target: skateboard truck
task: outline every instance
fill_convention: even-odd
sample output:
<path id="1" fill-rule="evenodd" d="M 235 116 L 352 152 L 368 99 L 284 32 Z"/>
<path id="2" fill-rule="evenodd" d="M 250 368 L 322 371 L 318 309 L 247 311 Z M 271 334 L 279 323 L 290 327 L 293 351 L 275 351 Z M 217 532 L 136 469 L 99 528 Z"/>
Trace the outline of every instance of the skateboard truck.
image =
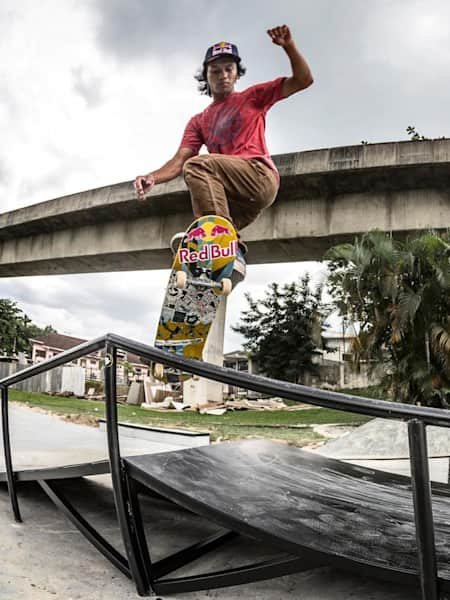
<path id="1" fill-rule="evenodd" d="M 176 287 L 179 289 L 185 289 L 188 283 L 199 287 L 217 289 L 221 290 L 222 294 L 226 296 L 230 294 L 232 290 L 232 281 L 228 278 L 224 278 L 220 281 L 216 282 L 212 280 L 207 280 L 201 279 L 201 275 L 199 278 L 188 278 L 187 273 L 181 270 L 176 272 Z"/>

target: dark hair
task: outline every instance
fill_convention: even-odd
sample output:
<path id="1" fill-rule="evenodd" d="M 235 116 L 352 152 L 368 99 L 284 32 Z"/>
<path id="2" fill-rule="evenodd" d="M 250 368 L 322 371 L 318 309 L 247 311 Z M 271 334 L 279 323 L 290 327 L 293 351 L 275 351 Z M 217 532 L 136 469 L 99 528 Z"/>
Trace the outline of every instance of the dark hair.
<path id="1" fill-rule="evenodd" d="M 204 64 L 197 72 L 194 77 L 198 82 L 198 90 L 201 94 L 205 95 L 212 96 L 210 88 L 207 81 L 207 64 Z M 242 63 L 236 61 L 238 73 L 239 77 L 245 75 L 246 71 L 246 67 L 241 64 Z"/>

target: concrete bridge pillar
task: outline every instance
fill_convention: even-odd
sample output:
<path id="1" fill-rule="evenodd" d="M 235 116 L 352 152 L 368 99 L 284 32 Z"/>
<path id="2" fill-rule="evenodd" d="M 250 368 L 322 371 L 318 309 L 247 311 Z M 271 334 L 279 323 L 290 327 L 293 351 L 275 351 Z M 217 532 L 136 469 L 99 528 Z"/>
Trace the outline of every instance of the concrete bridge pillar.
<path id="1" fill-rule="evenodd" d="M 223 399 L 223 384 L 194 376 L 183 384 L 183 402 L 192 406 L 198 406 L 208 403 L 221 403 Z M 223 354 L 227 300 L 227 296 L 222 296 L 217 313 L 206 342 L 203 354 L 204 361 L 221 366 L 223 365 Z"/>

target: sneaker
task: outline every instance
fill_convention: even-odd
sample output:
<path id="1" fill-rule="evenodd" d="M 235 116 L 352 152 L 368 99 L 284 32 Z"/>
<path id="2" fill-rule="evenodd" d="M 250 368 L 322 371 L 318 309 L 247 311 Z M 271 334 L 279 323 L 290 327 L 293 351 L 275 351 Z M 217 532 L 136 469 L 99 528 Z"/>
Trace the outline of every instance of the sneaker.
<path id="1" fill-rule="evenodd" d="M 246 246 L 241 242 L 239 242 L 238 247 L 238 252 L 235 259 L 232 272 L 231 277 L 233 288 L 235 288 L 238 283 L 245 279 L 246 273 L 246 262 L 244 257 L 244 253 L 241 247 L 242 244 L 246 250 Z"/>
<path id="2" fill-rule="evenodd" d="M 174 256 L 176 255 L 182 240 L 185 235 L 185 232 L 179 232 L 175 234 L 174 234 L 171 239 L 169 245 L 172 251 Z"/>
<path id="3" fill-rule="evenodd" d="M 248 252 L 248 248 L 247 244 L 240 239 L 238 239 L 238 247 L 242 254 L 242 257 L 246 257 L 245 256 Z"/>

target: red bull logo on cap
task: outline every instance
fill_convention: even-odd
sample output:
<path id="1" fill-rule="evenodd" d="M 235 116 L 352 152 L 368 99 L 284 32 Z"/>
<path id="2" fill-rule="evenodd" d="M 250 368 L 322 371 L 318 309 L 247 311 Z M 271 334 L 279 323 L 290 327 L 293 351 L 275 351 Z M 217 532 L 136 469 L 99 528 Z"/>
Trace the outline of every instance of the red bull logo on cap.
<path id="1" fill-rule="evenodd" d="M 238 249 L 238 243 L 235 239 L 226 248 L 214 243 L 206 245 L 201 251 L 191 251 L 186 248 L 180 248 L 178 251 L 178 258 L 181 264 L 194 262 L 211 260 L 221 258 L 227 258 L 236 256 Z"/>
<path id="2" fill-rule="evenodd" d="M 237 46 L 229 42 L 224 42 L 224 41 L 215 44 L 207 49 L 205 57 L 204 64 L 206 64 L 221 57 L 222 55 L 227 56 L 232 56 L 237 62 L 241 61 L 238 50 Z"/>
<path id="3" fill-rule="evenodd" d="M 212 56 L 214 56 L 220 54 L 233 54 L 232 45 L 231 43 L 225 42 L 219 42 L 212 47 Z"/>

